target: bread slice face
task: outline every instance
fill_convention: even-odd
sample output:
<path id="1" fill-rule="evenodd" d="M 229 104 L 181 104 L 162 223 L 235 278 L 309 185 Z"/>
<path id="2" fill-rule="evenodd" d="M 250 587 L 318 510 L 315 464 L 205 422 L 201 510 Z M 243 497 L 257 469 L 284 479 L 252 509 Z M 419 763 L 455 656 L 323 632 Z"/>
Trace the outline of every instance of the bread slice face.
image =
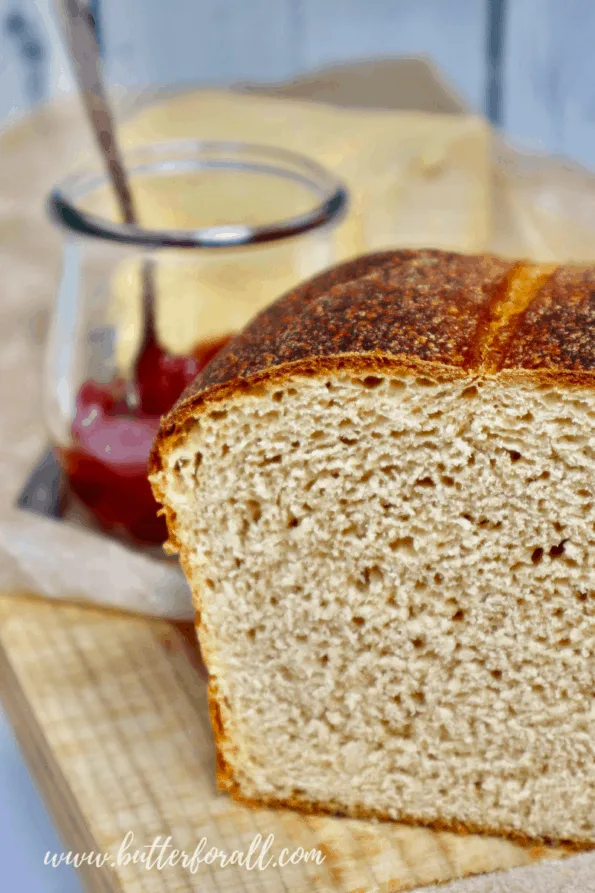
<path id="1" fill-rule="evenodd" d="M 210 694 L 220 784 L 241 800 L 558 841 L 585 847 L 595 845 L 595 564 L 595 432 L 594 353 L 583 330 L 595 312 L 590 271 L 553 269 L 428 251 L 385 253 L 337 268 L 283 299 L 259 318 L 208 368 L 164 422 L 152 458 L 152 484 L 167 513 L 171 545 L 179 553 L 196 602 L 199 638 L 210 673 Z"/>

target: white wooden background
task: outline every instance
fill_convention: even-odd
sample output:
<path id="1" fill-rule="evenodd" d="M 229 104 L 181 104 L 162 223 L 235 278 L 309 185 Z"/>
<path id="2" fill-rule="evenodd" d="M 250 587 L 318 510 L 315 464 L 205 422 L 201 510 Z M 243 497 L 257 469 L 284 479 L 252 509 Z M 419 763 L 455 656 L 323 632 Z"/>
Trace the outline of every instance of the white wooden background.
<path id="1" fill-rule="evenodd" d="M 595 0 L 88 0 L 96 14 L 107 73 L 111 83 L 130 85 L 185 82 L 224 84 L 239 80 L 275 81 L 333 62 L 378 56 L 424 53 L 434 60 L 470 105 L 489 114 L 519 144 L 569 156 L 595 169 Z M 53 16 L 53 0 L 0 0 L 0 121 L 23 112 L 72 87 L 71 76 Z M 501 67 L 494 71 L 500 45 Z"/>

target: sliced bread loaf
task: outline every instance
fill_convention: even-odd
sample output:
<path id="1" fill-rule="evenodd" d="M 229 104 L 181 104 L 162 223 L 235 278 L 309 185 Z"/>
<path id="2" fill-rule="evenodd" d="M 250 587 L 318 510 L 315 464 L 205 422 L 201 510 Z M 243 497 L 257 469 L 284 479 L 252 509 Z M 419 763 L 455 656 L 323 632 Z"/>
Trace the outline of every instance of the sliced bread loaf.
<path id="1" fill-rule="evenodd" d="M 427 250 L 386 252 L 345 264 L 304 285 L 266 310 L 210 364 L 163 422 L 151 459 L 152 486 L 167 515 L 171 550 L 178 551 L 195 598 L 199 638 L 210 673 L 210 696 L 221 786 L 245 801 L 483 831 L 595 846 L 595 269 L 555 268 Z"/>

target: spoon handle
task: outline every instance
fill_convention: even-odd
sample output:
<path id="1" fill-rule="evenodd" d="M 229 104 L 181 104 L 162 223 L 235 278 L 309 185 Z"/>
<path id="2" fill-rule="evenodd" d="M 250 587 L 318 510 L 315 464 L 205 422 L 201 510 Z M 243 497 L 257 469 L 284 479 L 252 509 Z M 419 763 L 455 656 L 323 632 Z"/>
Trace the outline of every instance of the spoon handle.
<path id="1" fill-rule="evenodd" d="M 64 32 L 68 45 L 84 107 L 101 154 L 106 165 L 109 178 L 112 184 L 125 222 L 133 224 L 137 222 L 132 195 L 116 136 L 113 117 L 106 94 L 102 74 L 102 65 L 93 22 L 90 12 L 84 0 L 59 0 Z"/>
<path id="2" fill-rule="evenodd" d="M 117 138 L 114 120 L 105 88 L 102 73 L 102 64 L 93 21 L 85 0 L 59 0 L 63 28 L 74 67 L 84 107 L 99 149 L 106 166 L 108 177 L 113 187 L 125 223 L 134 224 L 138 223 L 128 177 Z M 140 346 L 132 372 L 125 385 L 125 398 L 129 409 L 134 412 L 138 407 L 140 398 L 137 377 L 138 362 L 150 340 L 156 341 L 154 267 L 153 263 L 147 259 L 142 263 L 142 283 L 143 313 Z"/>

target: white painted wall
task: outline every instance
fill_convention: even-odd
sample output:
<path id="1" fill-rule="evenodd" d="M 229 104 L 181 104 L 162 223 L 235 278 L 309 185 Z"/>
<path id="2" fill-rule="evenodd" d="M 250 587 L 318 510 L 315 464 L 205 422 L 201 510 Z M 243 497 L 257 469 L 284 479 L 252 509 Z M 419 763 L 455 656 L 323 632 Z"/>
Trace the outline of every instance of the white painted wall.
<path id="1" fill-rule="evenodd" d="M 486 88 L 487 7 L 497 0 L 98 0 L 106 69 L 111 83 L 138 86 L 159 83 L 189 83 L 228 84 L 235 81 L 278 81 L 333 62 L 384 55 L 424 54 L 432 58 L 462 96 L 473 106 L 483 111 Z M 566 155 L 595 169 L 595 0 L 506 0 L 503 88 L 503 123 L 507 132 L 526 146 Z M 72 81 L 52 11 L 55 0 L 0 0 L 0 122 L 70 88 Z M 16 12 L 27 25 L 23 33 L 7 32 L 7 25 Z"/>
<path id="2" fill-rule="evenodd" d="M 485 0 L 269 0 L 100 0 L 100 18 L 106 70 L 111 83 L 129 85 L 194 82 L 225 84 L 240 80 L 277 81 L 332 62 L 382 55 L 421 54 L 431 56 L 467 100 L 481 109 L 485 87 Z M 25 109 L 67 87 L 71 79 L 51 12 L 54 0 L 0 0 L 0 120 L 13 108 Z M 22 40 L 5 32 L 9 14 L 17 12 L 27 21 L 29 30 L 43 43 L 44 61 L 36 66 L 44 76 L 43 92 L 30 88 L 33 66 L 23 53 Z"/>
<path id="3" fill-rule="evenodd" d="M 53 0 L 0 0 L 0 122 L 7 118 L 24 112 L 53 96 L 72 89 L 72 79 L 70 70 L 60 38 L 54 13 Z M 20 29 L 18 19 L 22 25 Z"/>
<path id="4" fill-rule="evenodd" d="M 591 0 L 509 0 L 504 79 L 505 102 L 503 123 L 506 130 L 529 147 L 571 157 L 595 169 L 595 3 Z"/>

